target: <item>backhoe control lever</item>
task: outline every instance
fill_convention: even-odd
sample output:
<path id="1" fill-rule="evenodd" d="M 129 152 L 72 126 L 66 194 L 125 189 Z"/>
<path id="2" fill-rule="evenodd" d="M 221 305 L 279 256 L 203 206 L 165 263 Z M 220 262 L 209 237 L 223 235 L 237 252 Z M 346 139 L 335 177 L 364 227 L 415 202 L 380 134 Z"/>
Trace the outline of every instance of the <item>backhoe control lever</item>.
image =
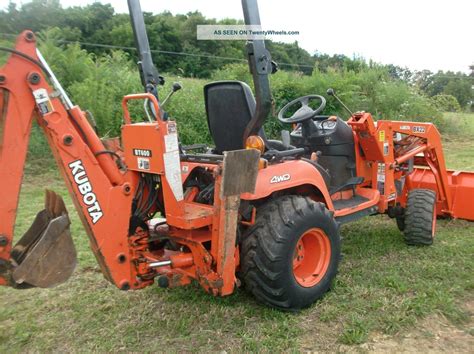
<path id="1" fill-rule="evenodd" d="M 174 93 L 178 91 L 182 88 L 182 85 L 178 82 L 174 82 L 176 83 L 173 83 L 171 92 L 167 95 L 165 99 L 161 102 L 161 107 L 163 107 Z"/>

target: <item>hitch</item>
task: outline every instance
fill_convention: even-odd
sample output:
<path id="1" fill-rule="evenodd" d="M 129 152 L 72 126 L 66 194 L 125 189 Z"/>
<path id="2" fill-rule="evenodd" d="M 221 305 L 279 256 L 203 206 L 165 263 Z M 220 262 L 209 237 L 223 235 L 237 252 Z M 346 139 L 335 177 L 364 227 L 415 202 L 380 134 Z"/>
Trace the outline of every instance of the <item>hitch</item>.
<path id="1" fill-rule="evenodd" d="M 33 287 L 49 288 L 65 282 L 73 274 L 77 261 L 76 252 L 69 229 L 70 221 L 63 199 L 53 191 L 46 190 L 45 208 L 37 214 L 33 223 L 13 248 L 11 254 L 11 277 L 10 286 L 21 289 Z"/>

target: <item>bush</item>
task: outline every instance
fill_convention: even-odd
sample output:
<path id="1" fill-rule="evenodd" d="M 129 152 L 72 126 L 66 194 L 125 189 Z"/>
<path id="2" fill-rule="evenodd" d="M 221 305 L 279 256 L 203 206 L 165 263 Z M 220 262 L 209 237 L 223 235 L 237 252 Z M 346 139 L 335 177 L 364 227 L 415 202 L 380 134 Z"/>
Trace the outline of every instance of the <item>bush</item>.
<path id="1" fill-rule="evenodd" d="M 330 87 L 334 88 L 339 96 L 351 110 L 356 111 L 362 110 L 371 112 L 375 119 L 427 121 L 434 123 L 443 130 L 444 122 L 441 114 L 429 99 L 419 94 L 404 82 L 391 79 L 386 68 L 374 65 L 370 67 L 364 67 L 356 72 L 352 70 L 337 70 L 329 67 L 324 73 L 315 69 L 311 76 L 300 73 L 280 71 L 270 77 L 272 92 L 275 103 L 275 111 L 273 117 L 285 104 L 298 97 L 310 94 L 319 94 L 325 96 L 327 100 L 326 112 L 347 118 L 348 114 L 334 99 L 326 95 L 326 90 Z M 248 82 L 252 88 L 248 67 L 241 64 L 231 64 L 214 73 L 213 79 L 235 79 Z M 274 118 L 268 120 L 265 127 L 269 136 L 278 137 L 282 128 L 281 124 Z"/>
<path id="2" fill-rule="evenodd" d="M 69 89 L 71 85 L 77 82 L 82 82 L 90 76 L 91 72 L 95 66 L 95 56 L 80 48 L 79 44 L 72 44 L 64 47 L 58 46 L 58 40 L 62 40 L 62 31 L 57 28 L 53 28 L 42 32 L 38 35 L 39 48 L 51 68 L 64 88 Z"/>
<path id="3" fill-rule="evenodd" d="M 451 95 L 441 94 L 439 94 L 432 97 L 431 98 L 432 103 L 439 111 L 446 112 L 459 112 L 461 111 L 461 107 L 459 103 L 455 97 Z"/>
<path id="4" fill-rule="evenodd" d="M 99 133 L 103 136 L 115 136 L 119 135 L 123 117 L 121 104 L 123 96 L 132 93 L 143 92 L 137 69 L 132 67 L 127 54 L 119 51 L 115 51 L 110 55 L 104 56 L 95 61 L 95 65 L 91 67 L 86 78 L 81 81 L 75 82 L 68 87 L 75 104 L 79 105 L 82 109 L 91 111 L 99 129 Z M 143 110 L 137 105 L 131 105 L 131 116 L 140 119 L 144 116 Z"/>
<path id="5" fill-rule="evenodd" d="M 315 69 L 310 77 L 301 73 L 280 71 L 270 77 L 272 92 L 274 99 L 274 110 L 264 126 L 268 136 L 278 138 L 283 127 L 275 118 L 276 113 L 288 102 L 298 97 L 310 94 L 325 94 L 328 87 L 334 88 L 343 101 L 354 111 L 363 110 L 371 112 L 376 119 L 431 121 L 443 129 L 442 117 L 432 101 L 420 95 L 413 89 L 403 82 L 391 79 L 386 68 L 374 65 L 361 68 L 357 72 L 345 69 L 338 70 L 329 68 L 324 72 Z M 125 94 L 143 91 L 136 66 L 125 52 L 113 51 L 108 55 L 97 58 L 74 45 L 61 48 L 52 45 L 45 34 L 42 46 L 46 56 L 75 103 L 81 106 L 83 110 L 90 110 L 95 117 L 101 136 L 115 136 L 119 134 L 122 121 L 121 99 Z M 203 89 L 206 80 L 167 77 L 167 83 L 160 91 L 160 97 L 164 98 L 169 91 L 173 80 L 180 80 L 183 84 L 183 89 L 175 94 L 165 109 L 179 123 L 180 139 L 184 144 L 199 143 L 211 143 L 205 115 Z M 247 64 L 229 64 L 213 73 L 212 80 L 243 80 L 253 87 Z M 348 114 L 333 98 L 327 97 L 326 112 L 347 118 Z M 132 116 L 138 121 L 146 119 L 142 104 L 136 104 L 131 107 Z"/>
<path id="6" fill-rule="evenodd" d="M 14 46 L 14 40 L 13 38 L 9 39 L 5 38 L 0 38 L 0 46 L 9 48 L 13 48 Z M 9 57 L 10 57 L 10 53 L 4 51 L 0 51 L 0 66 L 3 66 L 6 62 Z"/>
<path id="7" fill-rule="evenodd" d="M 174 81 L 179 81 L 182 85 L 182 89 L 173 95 L 168 104 L 164 108 L 178 124 L 179 136 L 182 143 L 188 145 L 196 143 L 204 143 L 211 144 L 212 142 L 209 131 L 205 111 L 203 88 L 208 81 L 199 79 L 182 78 L 174 77 L 167 77 L 165 86 L 161 89 L 161 93 L 160 97 L 164 97 L 171 90 L 171 86 Z"/>
<path id="8" fill-rule="evenodd" d="M 224 66 L 224 67 L 213 72 L 210 78 L 214 81 L 225 80 L 237 80 L 249 83 L 252 82 L 252 75 L 250 74 L 248 64 L 244 63 L 240 63 L 238 64 L 229 64 Z"/>

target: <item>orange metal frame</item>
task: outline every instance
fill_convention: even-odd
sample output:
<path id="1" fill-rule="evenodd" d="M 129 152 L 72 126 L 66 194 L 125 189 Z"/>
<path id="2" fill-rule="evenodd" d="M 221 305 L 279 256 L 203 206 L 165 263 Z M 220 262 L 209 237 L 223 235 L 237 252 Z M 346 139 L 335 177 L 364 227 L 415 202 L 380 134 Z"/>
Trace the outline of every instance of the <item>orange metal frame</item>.
<path id="1" fill-rule="evenodd" d="M 371 207 L 384 214 L 392 205 L 405 205 L 407 191 L 413 188 L 429 188 L 438 191 L 438 214 L 474 220 L 474 212 L 470 206 L 474 193 L 474 173 L 446 171 L 440 136 L 434 125 L 427 123 L 384 121 L 375 122 L 369 113 L 355 113 L 348 122 L 354 133 L 357 175 L 366 178 L 356 189 L 356 193 L 366 197 L 369 201 L 353 207 L 339 210 L 334 209 L 334 200 L 352 198 L 352 190 L 330 195 L 321 175 L 311 164 L 302 160 L 292 160 L 270 165 L 259 171 L 255 193 L 245 193 L 240 196 L 224 197 L 220 194 L 222 163 L 202 163 L 178 161 L 176 122 L 158 119 L 148 123 L 133 123 L 127 105 L 130 100 L 147 99 L 153 104 L 156 112 L 160 112 L 159 103 L 152 94 L 127 95 L 122 102 L 125 123 L 122 128 L 122 148 L 115 139 L 107 141 L 107 148 L 115 148 L 128 168 L 120 169 L 111 154 L 103 153 L 106 148 L 92 128 L 80 108 L 76 106 L 67 110 L 37 65 L 13 53 L 0 72 L 0 181 L 7 186 L 0 202 L 0 234 L 7 239 L 0 247 L 0 262 L 11 264 L 10 252 L 12 247 L 15 218 L 31 126 L 35 117 L 44 132 L 90 240 L 92 249 L 106 278 L 121 289 L 137 289 L 152 284 L 156 276 L 169 286 L 185 285 L 195 279 L 209 292 L 215 295 L 226 295 L 233 292 L 236 281 L 235 274 L 239 264 L 239 250 L 236 244 L 235 230 L 239 222 L 245 227 L 255 222 L 257 208 L 253 208 L 250 219 L 246 221 L 237 215 L 240 199 L 250 203 L 263 200 L 279 193 L 307 195 L 323 203 L 339 217 L 346 216 Z M 132 234 L 128 233 L 134 198 L 142 173 L 151 173 L 160 177 L 160 193 L 165 210 L 166 223 L 152 230 L 139 228 Z M 193 202 L 196 190 L 190 189 L 181 195 L 179 189 L 195 167 L 207 168 L 215 178 L 214 205 L 206 205 Z M 25 31 L 18 37 L 16 50 L 38 60 L 33 32 Z M 150 250 L 151 234 L 165 235 L 181 246 L 178 250 Z M 41 89 L 49 93 L 49 110 L 43 113 L 38 109 L 34 96 Z M 169 166 L 177 161 L 179 167 L 174 176 L 167 174 Z M 0 285 L 9 285 L 8 272 L 0 273 Z M 410 172 L 409 166 L 410 160 L 419 166 Z M 153 263 L 167 261 L 157 269 Z"/>
<path id="2" fill-rule="evenodd" d="M 165 162 L 162 152 L 167 151 L 166 135 L 176 131 L 176 122 L 159 120 L 155 122 L 132 124 L 126 102 L 136 99 L 149 99 L 155 107 L 156 112 L 160 111 L 156 98 L 148 94 L 128 95 L 122 102 L 125 122 L 122 135 L 124 147 L 123 160 L 132 167 L 121 171 L 111 155 L 103 153 L 106 148 L 88 122 L 83 112 L 76 106 L 68 111 L 49 85 L 45 77 L 37 65 L 17 55 L 13 54 L 0 72 L 0 94 L 1 116 L 0 180 L 8 186 L 0 203 L 0 234 L 7 240 L 0 248 L 0 260 L 11 265 L 10 253 L 12 247 L 15 218 L 31 126 L 34 116 L 44 132 L 90 240 L 92 249 L 106 278 L 121 289 L 137 289 L 151 284 L 158 273 L 150 264 L 162 260 L 172 260 L 172 266 L 160 267 L 160 273 L 168 277 L 171 286 L 187 284 L 193 279 L 197 279 L 205 289 L 217 295 L 227 295 L 233 291 L 235 282 L 235 269 L 238 262 L 238 252 L 235 247 L 235 234 L 233 239 L 223 232 L 232 228 L 223 211 L 239 201 L 232 197 L 222 197 L 216 187 L 213 206 L 199 204 L 185 199 L 176 198 L 165 173 Z M 184 247 L 187 251 L 149 251 L 150 232 L 139 228 L 132 236 L 128 233 L 133 199 L 141 173 L 137 166 L 132 165 L 136 158 L 130 154 L 133 149 L 154 150 L 155 154 L 150 163 L 154 173 L 161 177 L 162 195 L 166 208 L 167 234 Z M 26 30 L 18 38 L 15 49 L 37 60 L 35 38 L 32 32 Z M 49 97 L 49 111 L 42 114 L 36 105 L 33 93 L 46 89 Z M 221 183 L 220 164 L 207 164 L 208 169 L 214 171 L 217 186 Z M 7 271 L 0 275 L 0 285 L 7 285 L 11 281 Z M 202 243 L 211 241 L 212 246 L 209 251 Z"/>
<path id="3" fill-rule="evenodd" d="M 398 204 L 405 206 L 407 192 L 414 188 L 428 188 L 437 192 L 437 211 L 438 215 L 474 220 L 474 211 L 469 211 L 470 199 L 474 192 L 474 174 L 468 172 L 452 171 L 447 170 L 442 147 L 441 136 L 439 132 L 433 124 L 429 123 L 398 121 L 389 121 L 379 120 L 376 124 L 369 113 L 361 112 L 352 116 L 348 122 L 352 127 L 356 137 L 356 145 L 360 146 L 363 152 L 363 158 L 358 154 L 357 175 L 365 177 L 366 181 L 370 181 L 371 187 L 376 190 L 379 186 L 378 182 L 383 179 L 383 188 L 379 203 L 379 212 L 384 212 L 389 206 Z M 467 194 L 457 193 L 456 206 L 454 208 L 454 193 L 462 189 Z M 406 164 L 412 159 L 413 171 L 408 170 Z M 404 186 L 401 191 L 396 189 L 396 180 Z M 399 141 L 395 139 L 398 135 Z"/>
<path id="4" fill-rule="evenodd" d="M 320 173 L 306 162 L 299 160 L 294 160 L 270 166 L 259 173 L 255 194 L 243 194 L 242 198 L 248 200 L 257 200 L 269 197 L 274 193 L 284 190 L 299 194 L 308 194 L 318 201 L 324 202 L 330 210 L 334 211 L 336 217 L 346 216 L 376 205 L 378 213 L 385 213 L 389 207 L 399 205 L 405 207 L 407 192 L 413 188 L 427 188 L 437 191 L 437 214 L 474 221 L 474 211 L 470 206 L 474 193 L 474 172 L 448 171 L 445 164 L 440 134 L 434 125 L 430 123 L 379 120 L 375 122 L 370 113 L 358 112 L 349 119 L 348 124 L 352 127 L 354 134 L 357 176 L 364 176 L 364 182 L 355 189 L 356 193 L 368 199 L 368 201 L 349 208 L 334 210 L 333 201 L 340 199 L 349 199 L 353 197 L 353 191 L 340 192 L 330 196 Z M 274 184 L 271 179 L 275 176 L 285 176 L 284 180 Z M 407 170 L 406 164 L 413 159 L 413 171 Z M 400 143 L 396 138 L 400 136 Z"/>

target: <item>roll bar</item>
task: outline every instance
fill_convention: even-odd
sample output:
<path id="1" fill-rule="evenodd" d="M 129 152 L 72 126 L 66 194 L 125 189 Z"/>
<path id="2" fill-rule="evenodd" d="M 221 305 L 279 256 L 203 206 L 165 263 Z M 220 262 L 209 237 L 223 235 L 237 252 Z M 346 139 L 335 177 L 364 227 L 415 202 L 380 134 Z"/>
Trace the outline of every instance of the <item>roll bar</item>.
<path id="1" fill-rule="evenodd" d="M 265 43 L 263 39 L 255 40 L 248 41 L 246 46 L 249 66 L 253 79 L 256 98 L 256 109 L 254 114 L 247 126 L 244 133 L 243 140 L 245 147 L 245 142 L 248 136 L 257 134 L 263 125 L 271 109 L 272 100 L 270 86 L 268 76 L 272 71 L 272 62 L 270 52 L 265 48 Z M 245 24 L 257 26 L 261 25 L 258 7 L 257 0 L 242 0 L 242 5 Z"/>

